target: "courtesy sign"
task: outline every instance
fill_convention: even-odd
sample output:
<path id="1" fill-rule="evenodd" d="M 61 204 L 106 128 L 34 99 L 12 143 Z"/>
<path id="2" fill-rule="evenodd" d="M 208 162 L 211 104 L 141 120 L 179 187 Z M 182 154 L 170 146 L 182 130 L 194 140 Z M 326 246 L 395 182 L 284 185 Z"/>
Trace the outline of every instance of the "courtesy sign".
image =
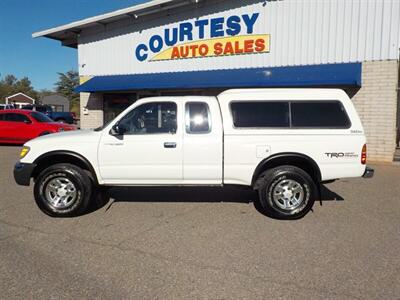
<path id="1" fill-rule="evenodd" d="M 227 18 L 223 17 L 208 19 L 200 19 L 193 22 L 183 22 L 172 28 L 166 28 L 161 36 L 158 34 L 151 36 L 147 43 L 137 45 L 135 52 L 137 61 L 161 61 L 224 56 L 263 53 L 269 52 L 270 46 L 270 34 L 254 34 L 254 27 L 259 18 L 259 13 L 255 13 L 251 15 L 244 14 L 240 16 L 234 15 Z"/>

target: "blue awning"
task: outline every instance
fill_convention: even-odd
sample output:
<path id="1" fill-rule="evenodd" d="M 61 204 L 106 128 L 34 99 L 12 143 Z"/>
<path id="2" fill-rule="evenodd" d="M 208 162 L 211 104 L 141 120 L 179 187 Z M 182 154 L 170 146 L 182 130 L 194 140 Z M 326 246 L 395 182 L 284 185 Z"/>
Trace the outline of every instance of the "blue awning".
<path id="1" fill-rule="evenodd" d="M 260 68 L 235 69 L 223 70 L 199 71 L 165 73 L 143 74 L 100 76 L 94 77 L 76 88 L 75 92 L 96 92 L 119 91 L 138 90 L 161 89 L 195 89 L 218 88 L 250 88 L 273 87 L 299 87 L 322 86 L 361 86 L 361 73 L 362 67 L 361 63 L 344 63 L 342 64 L 332 64 L 303 66 Z"/>

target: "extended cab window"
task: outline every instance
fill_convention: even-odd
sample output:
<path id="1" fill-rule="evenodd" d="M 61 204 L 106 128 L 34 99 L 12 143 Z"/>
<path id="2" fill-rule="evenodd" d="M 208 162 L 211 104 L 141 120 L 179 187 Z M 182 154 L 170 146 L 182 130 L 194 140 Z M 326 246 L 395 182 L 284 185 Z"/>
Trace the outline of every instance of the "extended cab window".
<path id="1" fill-rule="evenodd" d="M 125 129 L 125 134 L 150 134 L 171 133 L 175 133 L 177 129 L 177 107 L 176 103 L 170 102 L 155 102 L 141 105 L 130 112 L 119 122 L 119 126 L 123 126 Z"/>
<path id="2" fill-rule="evenodd" d="M 211 130 L 211 126 L 210 124 L 211 120 L 209 107 L 207 103 L 201 102 L 190 102 L 186 104 L 186 129 L 187 133 L 198 134 L 205 133 L 209 133 Z"/>
<path id="3" fill-rule="evenodd" d="M 351 124 L 346 112 L 341 102 L 337 101 L 301 101 L 297 102 L 293 101 L 291 104 L 292 127 L 297 128 L 349 128 Z"/>
<path id="4" fill-rule="evenodd" d="M 241 102 L 237 101 L 231 103 L 231 108 L 233 119 L 234 126 L 237 128 L 269 128 L 273 127 L 278 128 L 286 128 L 290 127 L 289 112 L 289 103 L 281 101 L 262 102 Z"/>

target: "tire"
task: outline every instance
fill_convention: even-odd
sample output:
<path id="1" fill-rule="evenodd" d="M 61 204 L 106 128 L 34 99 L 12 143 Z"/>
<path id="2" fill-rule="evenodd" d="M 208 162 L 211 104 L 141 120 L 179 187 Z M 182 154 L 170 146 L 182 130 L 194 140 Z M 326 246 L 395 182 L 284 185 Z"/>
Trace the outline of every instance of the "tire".
<path id="1" fill-rule="evenodd" d="M 308 173 L 297 167 L 285 165 L 267 171 L 261 174 L 257 183 L 260 203 L 262 208 L 266 215 L 276 219 L 291 220 L 302 218 L 311 210 L 317 197 L 317 188 L 315 183 Z"/>
<path id="2" fill-rule="evenodd" d="M 44 136 L 49 134 L 52 132 L 44 131 L 46 132 L 42 132 L 39 136 Z"/>
<path id="3" fill-rule="evenodd" d="M 35 181 L 34 190 L 34 195 L 36 203 L 41 210 L 48 215 L 54 217 L 72 217 L 82 215 L 86 210 L 90 202 L 92 191 L 92 184 L 86 172 L 77 166 L 70 164 L 57 164 L 47 168 L 41 172 Z"/>

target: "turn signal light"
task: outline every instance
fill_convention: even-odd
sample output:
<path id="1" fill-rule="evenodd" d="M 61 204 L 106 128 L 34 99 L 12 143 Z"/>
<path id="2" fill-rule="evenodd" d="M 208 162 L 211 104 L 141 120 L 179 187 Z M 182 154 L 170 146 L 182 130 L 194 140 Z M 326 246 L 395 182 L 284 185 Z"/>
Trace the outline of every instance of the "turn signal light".
<path id="1" fill-rule="evenodd" d="M 367 162 L 367 144 L 364 144 L 363 148 L 362 149 L 361 158 L 361 162 L 364 166 Z"/>
<path id="2" fill-rule="evenodd" d="M 24 146 L 21 150 L 20 155 L 20 159 L 24 158 L 28 153 L 30 150 L 30 148 L 26 146 Z"/>

